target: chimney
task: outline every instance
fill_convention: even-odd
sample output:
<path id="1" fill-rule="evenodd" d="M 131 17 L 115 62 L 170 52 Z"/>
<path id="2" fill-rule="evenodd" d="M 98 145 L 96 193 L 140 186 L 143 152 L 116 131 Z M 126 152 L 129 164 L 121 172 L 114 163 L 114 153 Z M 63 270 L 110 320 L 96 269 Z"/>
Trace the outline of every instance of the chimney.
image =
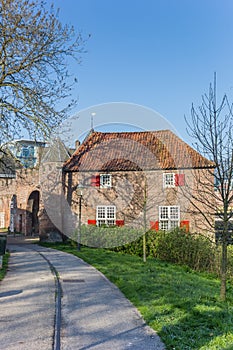
<path id="1" fill-rule="evenodd" d="M 78 140 L 76 140 L 75 143 L 75 149 L 77 150 L 80 145 L 80 141 Z"/>

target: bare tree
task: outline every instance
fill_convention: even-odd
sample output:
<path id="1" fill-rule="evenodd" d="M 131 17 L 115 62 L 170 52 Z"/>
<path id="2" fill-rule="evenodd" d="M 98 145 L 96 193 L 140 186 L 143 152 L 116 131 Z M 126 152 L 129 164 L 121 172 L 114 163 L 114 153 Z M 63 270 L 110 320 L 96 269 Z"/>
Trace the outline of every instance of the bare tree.
<path id="1" fill-rule="evenodd" d="M 58 13 L 53 6 L 49 7 L 45 1 L 35 0 L 0 0 L 0 121 L 0 136 L 1 142 L 7 141 L 15 136 L 20 137 L 22 132 L 26 129 L 31 137 L 48 136 L 50 130 L 66 116 L 68 110 L 76 102 L 71 97 L 71 91 L 73 86 L 77 81 L 70 73 L 67 67 L 67 61 L 69 57 L 79 62 L 81 53 L 83 52 L 84 42 L 80 34 L 76 35 L 73 27 L 61 24 L 58 18 Z"/>
<path id="2" fill-rule="evenodd" d="M 232 111 L 233 104 L 230 103 L 226 94 L 223 97 L 220 103 L 217 102 L 216 79 L 215 73 L 213 85 L 210 83 L 209 92 L 203 96 L 201 105 L 196 109 L 192 104 L 191 113 L 191 120 L 187 122 L 189 132 L 195 141 L 194 144 L 197 150 L 215 163 L 215 171 L 212 169 L 209 170 L 209 176 L 202 177 L 201 182 L 205 183 L 205 189 L 199 197 L 194 195 L 192 199 L 196 200 L 195 208 L 201 213 L 206 221 L 211 225 L 211 217 L 216 231 L 216 223 L 218 223 L 219 242 L 221 245 L 221 264 L 220 268 L 221 278 L 221 283 L 220 298 L 225 301 L 226 297 L 227 265 L 227 248 L 230 241 L 230 229 L 233 213 L 232 209 L 233 195 L 232 187 L 233 171 L 233 141 L 232 128 L 233 124 Z M 215 184 L 210 179 L 214 177 Z M 204 206 L 207 210 L 202 210 Z"/>

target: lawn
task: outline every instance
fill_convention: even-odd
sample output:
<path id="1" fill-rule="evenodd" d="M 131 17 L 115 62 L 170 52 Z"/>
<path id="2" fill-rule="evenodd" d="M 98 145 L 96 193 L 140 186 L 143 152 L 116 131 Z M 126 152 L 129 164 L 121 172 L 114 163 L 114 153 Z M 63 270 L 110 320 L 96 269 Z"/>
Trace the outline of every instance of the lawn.
<path id="1" fill-rule="evenodd" d="M 159 335 L 166 346 L 167 350 L 194 350 L 198 349 L 205 350 L 233 350 L 233 291 L 232 284 L 228 283 L 228 289 L 227 293 L 228 297 L 227 302 L 223 303 L 219 299 L 220 281 L 213 276 L 203 273 L 193 272 L 191 269 L 155 260 L 151 258 L 145 263 L 138 257 L 106 250 L 82 247 L 81 251 L 77 251 L 77 249 L 67 245 L 62 244 L 50 245 L 49 246 L 74 254 L 78 256 L 95 267 L 107 276 L 125 295 L 138 309 L 149 326 L 151 326 Z"/>
<path id="2" fill-rule="evenodd" d="M 3 255 L 3 261 L 2 268 L 0 270 L 0 281 L 5 277 L 7 270 L 8 265 L 9 253 L 5 253 L 7 254 Z"/>

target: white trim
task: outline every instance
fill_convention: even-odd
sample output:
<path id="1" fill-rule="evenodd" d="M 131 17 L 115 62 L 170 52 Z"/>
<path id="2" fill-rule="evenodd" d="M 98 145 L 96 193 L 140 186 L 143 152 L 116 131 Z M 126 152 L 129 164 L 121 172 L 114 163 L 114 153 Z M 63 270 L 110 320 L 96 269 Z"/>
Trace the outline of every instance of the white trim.
<path id="1" fill-rule="evenodd" d="M 159 226 L 161 230 L 170 230 L 176 227 L 179 227 L 180 223 L 180 206 L 159 206 Z"/>
<path id="2" fill-rule="evenodd" d="M 175 173 L 163 173 L 163 187 L 166 188 L 171 188 L 175 187 Z M 170 182 L 169 179 L 166 178 L 170 177 Z"/>
<path id="3" fill-rule="evenodd" d="M 105 225 L 112 226 L 116 224 L 116 207 L 111 205 L 105 206 L 107 205 L 103 205 L 101 206 L 97 206 L 96 209 L 96 222 L 97 226 Z"/>
<path id="4" fill-rule="evenodd" d="M 14 174 L 8 174 L 0 173 L 0 178 L 16 178 L 16 175 Z"/>
<path id="5" fill-rule="evenodd" d="M 112 186 L 112 175 L 110 174 L 102 173 L 104 174 L 100 174 L 100 188 L 111 188 Z"/>

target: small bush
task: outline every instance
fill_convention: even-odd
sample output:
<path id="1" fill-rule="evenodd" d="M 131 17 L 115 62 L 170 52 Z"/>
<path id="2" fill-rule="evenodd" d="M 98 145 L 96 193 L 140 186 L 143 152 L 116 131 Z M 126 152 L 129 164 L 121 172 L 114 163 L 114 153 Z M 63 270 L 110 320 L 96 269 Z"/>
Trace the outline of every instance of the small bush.
<path id="1" fill-rule="evenodd" d="M 143 232 L 141 229 L 140 233 L 139 238 L 138 238 L 130 243 L 125 245 L 114 248 L 114 251 L 122 252 L 127 254 L 134 255 L 141 257 L 143 256 Z M 157 232 L 153 231 L 148 231 L 145 233 L 146 243 L 146 256 L 149 257 L 154 257 L 155 255 L 155 244 L 156 240 Z"/>
<path id="2" fill-rule="evenodd" d="M 4 254 L 3 257 L 2 269 L 0 269 L 0 281 L 5 277 L 7 270 L 8 266 L 8 262 L 10 254 L 8 252 Z"/>
<path id="3" fill-rule="evenodd" d="M 218 256 L 215 244 L 206 237 L 201 235 L 186 233 L 184 230 L 176 229 L 169 232 L 163 232 L 161 231 L 157 233 L 155 243 L 155 247 L 154 249 L 156 258 L 181 265 L 185 265 L 188 266 L 194 270 L 199 271 L 218 272 L 217 265 L 218 267 Z"/>
<path id="4" fill-rule="evenodd" d="M 229 245 L 228 248 L 228 278 L 233 279 L 233 246 L 231 245 Z M 221 249 L 219 246 L 218 253 L 219 260 L 219 264 L 220 266 L 221 253 Z"/>
<path id="5" fill-rule="evenodd" d="M 108 226 L 110 227 L 102 226 L 99 227 L 90 225 L 88 226 L 81 226 L 81 244 L 86 246 L 93 247 L 110 248 L 122 246 L 126 244 L 134 241 L 138 239 L 142 235 L 143 231 L 133 229 L 128 227 L 124 227 Z M 76 241 L 78 236 L 77 231 L 76 230 L 73 236 Z"/>

